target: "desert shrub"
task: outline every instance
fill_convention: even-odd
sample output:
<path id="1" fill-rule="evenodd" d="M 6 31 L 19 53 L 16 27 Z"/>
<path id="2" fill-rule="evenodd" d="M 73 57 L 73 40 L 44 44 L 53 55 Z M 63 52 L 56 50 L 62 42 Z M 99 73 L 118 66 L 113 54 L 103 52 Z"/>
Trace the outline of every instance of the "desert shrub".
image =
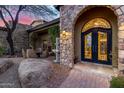
<path id="1" fill-rule="evenodd" d="M 5 52 L 5 48 L 0 46 L 0 56 L 2 56 Z"/>
<path id="2" fill-rule="evenodd" d="M 123 76 L 119 76 L 117 77 L 112 77 L 112 80 L 110 82 L 110 87 L 113 88 L 124 88 L 124 77 Z"/>

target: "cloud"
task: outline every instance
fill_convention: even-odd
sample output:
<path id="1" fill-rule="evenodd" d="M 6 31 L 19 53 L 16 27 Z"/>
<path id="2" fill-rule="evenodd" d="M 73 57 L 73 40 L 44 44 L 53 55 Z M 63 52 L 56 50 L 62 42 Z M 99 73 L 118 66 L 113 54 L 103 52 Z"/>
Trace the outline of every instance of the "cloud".
<path id="1" fill-rule="evenodd" d="M 34 14 L 36 13 L 31 13 L 24 11 L 22 11 L 19 17 L 19 23 L 24 24 L 30 25 L 34 20 L 39 20 L 43 19 L 47 21 L 50 21 L 59 17 L 59 12 L 55 9 L 53 5 L 50 5 L 46 7 L 49 7 L 55 14 L 56 15 L 45 14 L 43 13 L 39 15 Z M 10 10 L 14 17 L 15 17 L 16 11 L 16 7 L 19 7 L 17 6 L 9 6 L 13 8 Z M 4 26 L 4 24 L 1 18 L 0 20 L 0 26 Z M 7 14 L 5 18 L 8 22 L 10 19 L 10 18 Z"/>
<path id="2" fill-rule="evenodd" d="M 34 19 L 29 16 L 23 15 L 24 16 L 20 16 L 19 21 L 19 23 L 24 24 L 30 25 Z M 3 23 L 2 19 L 0 19 L 0 26 L 3 27 L 4 27 L 4 21 Z M 9 18 L 6 18 L 7 21 L 9 21 Z"/>
<path id="3" fill-rule="evenodd" d="M 26 16 L 21 16 L 19 20 L 19 23 L 30 25 L 34 19 L 31 18 L 31 17 L 24 15 Z"/>

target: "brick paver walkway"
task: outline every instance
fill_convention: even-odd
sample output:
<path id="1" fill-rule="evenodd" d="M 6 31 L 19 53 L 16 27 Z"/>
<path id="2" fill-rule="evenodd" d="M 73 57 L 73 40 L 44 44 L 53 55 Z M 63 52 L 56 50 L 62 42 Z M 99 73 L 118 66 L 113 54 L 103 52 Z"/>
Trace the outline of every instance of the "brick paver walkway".
<path id="1" fill-rule="evenodd" d="M 69 75 L 66 79 L 61 85 L 60 87 L 63 88 L 108 88 L 110 86 L 109 82 L 111 79 L 111 75 L 112 77 L 113 73 L 112 69 L 103 67 L 93 66 L 86 65 L 82 64 L 78 65 L 75 65 L 73 69 L 71 71 Z"/>

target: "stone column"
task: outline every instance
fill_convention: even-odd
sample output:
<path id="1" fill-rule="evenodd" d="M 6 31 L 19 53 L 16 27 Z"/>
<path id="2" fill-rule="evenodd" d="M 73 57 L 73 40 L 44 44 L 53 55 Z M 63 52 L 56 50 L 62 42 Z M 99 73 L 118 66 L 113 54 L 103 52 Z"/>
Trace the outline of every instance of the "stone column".
<path id="1" fill-rule="evenodd" d="M 119 27 L 118 38 L 118 48 L 119 46 L 118 53 L 118 68 L 120 71 L 124 70 L 124 15 L 123 15 L 119 16 L 119 18 L 118 23 L 119 21 L 118 25 Z"/>
<path id="2" fill-rule="evenodd" d="M 118 53 L 118 68 L 121 73 L 123 71 L 124 73 L 124 6 L 122 6 L 118 9 L 121 11 L 120 16 L 118 12 L 117 11 L 118 15 L 118 30 L 119 28 L 118 37 L 118 48 L 119 46 Z"/>
<path id="3" fill-rule="evenodd" d="M 74 63 L 74 41 L 73 43 L 74 39 L 74 24 L 76 20 L 75 20 L 78 16 L 81 11 L 85 6 L 81 5 L 65 5 L 67 6 L 62 6 L 60 10 L 61 11 L 60 14 L 60 64 L 62 64 L 72 68 Z"/>
<path id="4" fill-rule="evenodd" d="M 72 37 L 72 32 L 65 31 L 61 31 L 60 38 L 60 64 L 62 64 L 70 67 L 71 69 L 73 66 L 73 50 Z"/>

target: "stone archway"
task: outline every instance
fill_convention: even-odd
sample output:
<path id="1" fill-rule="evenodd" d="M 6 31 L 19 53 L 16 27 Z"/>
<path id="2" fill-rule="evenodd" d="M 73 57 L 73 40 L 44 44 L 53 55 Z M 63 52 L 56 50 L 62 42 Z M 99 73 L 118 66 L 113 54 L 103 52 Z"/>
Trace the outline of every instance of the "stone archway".
<path id="1" fill-rule="evenodd" d="M 115 50 L 118 48 L 118 43 L 117 45 L 118 39 L 118 35 L 117 37 L 118 30 L 117 21 L 117 17 L 113 11 L 113 10 L 110 9 L 110 8 L 103 6 L 96 6 L 98 7 L 93 7 L 82 13 L 78 18 L 75 24 L 74 33 L 74 54 L 79 60 L 81 63 L 81 31 L 85 23 L 86 23 L 90 20 L 94 19 L 95 18 L 103 18 L 107 20 L 110 24 L 112 29 L 112 57 L 113 55 L 112 60 L 112 65 L 117 67 L 118 59 L 117 61 L 118 57 L 118 51 Z"/>
<path id="2" fill-rule="evenodd" d="M 60 63 L 67 66 L 72 67 L 73 67 L 75 54 L 74 51 L 74 44 L 75 46 L 74 40 L 74 36 L 76 31 L 74 31 L 75 25 L 78 19 L 84 12 L 89 10 L 95 7 L 100 7 L 100 6 L 91 6 L 79 5 L 73 6 L 75 5 L 68 5 L 66 6 L 62 6 L 60 10 L 60 31 L 61 29 L 60 34 Z M 118 66 L 120 70 L 123 70 L 124 68 L 124 57 L 122 56 L 124 53 L 124 23 L 124 6 L 102 6 L 101 7 L 105 7 L 117 16 L 117 20 L 116 22 L 117 26 L 115 26 L 117 31 L 113 31 L 117 33 L 112 35 L 116 35 L 112 37 L 116 37 L 116 40 L 114 41 L 113 39 L 113 43 L 114 42 L 117 42 L 113 44 L 116 44 L 114 48 L 115 52 L 113 55 L 114 55 L 115 53 L 116 57 L 112 57 L 116 60 L 115 66 L 114 64 L 112 65 L 117 67 L 117 62 L 118 64 Z M 114 30 L 114 28 L 112 29 Z"/>

